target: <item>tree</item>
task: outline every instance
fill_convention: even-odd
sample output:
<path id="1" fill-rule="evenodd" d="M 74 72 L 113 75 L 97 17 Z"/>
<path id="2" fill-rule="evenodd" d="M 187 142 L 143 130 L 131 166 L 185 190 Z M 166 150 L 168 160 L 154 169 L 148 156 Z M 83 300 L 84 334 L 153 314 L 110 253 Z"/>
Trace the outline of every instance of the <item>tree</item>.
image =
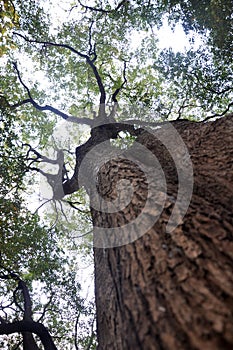
<path id="1" fill-rule="evenodd" d="M 74 227 L 71 222 L 65 229 L 61 217 L 74 220 L 73 209 L 82 213 L 78 217 L 80 227 L 87 224 L 88 218 L 82 188 L 88 193 L 94 232 L 95 285 L 96 291 L 98 349 L 166 348 L 197 349 L 219 349 L 232 347 L 233 340 L 231 334 L 232 306 L 232 221 L 230 214 L 232 203 L 232 166 L 230 160 L 232 152 L 232 115 L 206 124 L 208 119 L 226 114 L 232 108 L 231 61 L 225 54 L 230 32 L 228 24 L 224 44 L 213 19 L 206 21 L 194 2 L 120 1 L 113 4 L 107 1 L 97 1 L 91 6 L 78 0 L 67 12 L 71 18 L 61 23 L 59 18 L 45 16 L 46 9 L 43 1 L 36 3 L 15 1 L 14 7 L 19 16 L 19 29 L 12 33 L 17 52 L 12 51 L 3 71 L 1 105 L 3 113 L 12 114 L 17 126 L 19 141 L 22 147 L 21 176 L 16 182 L 28 189 L 29 183 L 26 174 L 40 174 L 50 186 L 51 194 L 47 200 L 55 209 L 56 237 L 58 242 L 67 242 Z M 9 256 L 9 266 L 3 266 L 2 279 L 16 283 L 7 288 L 23 298 L 19 304 L 17 297 L 12 300 L 23 316 L 23 321 L 14 321 L 2 317 L 0 328 L 2 335 L 10 332 L 23 333 L 23 347 L 27 348 L 25 336 L 29 339 L 31 347 L 38 348 L 38 344 L 30 333 L 37 333 L 46 349 L 42 331 L 55 349 L 54 342 L 41 323 L 33 321 L 30 308 L 30 294 L 24 278 L 25 260 L 19 270 L 12 269 L 14 254 Z M 190 49 L 187 53 L 159 52 L 156 45 L 155 29 L 161 25 L 163 17 L 169 13 L 172 21 L 182 20 L 186 29 L 210 30 L 204 49 Z M 84 140 L 75 145 L 75 152 L 49 137 L 56 127 L 57 117 L 74 126 L 81 124 L 89 127 L 89 136 L 81 129 L 77 132 Z M 46 252 L 56 249 L 56 242 L 48 241 L 48 230 L 37 223 Z M 71 283 L 61 284 L 74 302 L 74 315 L 79 304 L 74 295 L 74 277 L 70 276 Z M 225 9 L 222 21 L 229 22 L 229 3 L 205 2 L 205 8 L 220 6 Z M 45 280 L 56 289 L 61 280 L 55 281 L 51 274 L 55 267 L 50 266 Z M 130 38 L 136 31 L 141 35 L 140 44 L 135 49 Z M 32 71 L 40 74 L 45 84 L 33 81 L 29 77 Z M 34 59 L 24 66 L 18 51 Z M 72 263 L 68 260 L 60 265 L 72 275 Z M 54 314 L 43 322 L 53 324 L 52 331 L 57 328 Z M 12 199 L 8 194 L 6 210 L 12 214 Z M 41 164 L 56 165 L 56 172 L 42 168 Z M 4 171 L 1 182 L 9 181 L 8 171 Z M 86 349 L 92 346 L 92 335 L 86 342 Z M 5 154 L 6 170 L 11 155 Z M 53 156 L 46 154 L 48 147 L 53 148 Z M 21 226 L 18 222 L 12 233 L 18 232 Z M 37 273 L 34 265 L 27 273 Z M 49 212 L 46 219 L 47 224 L 53 214 Z M 59 290 L 57 302 L 64 294 Z M 189 21 L 195 15 L 195 26 Z M 55 260 L 58 264 L 61 258 L 59 253 Z M 34 147 L 35 142 L 40 142 L 40 148 Z M 59 335 L 64 331 L 64 326 L 59 329 Z M 17 248 L 15 254 L 23 255 Z M 149 126 L 156 130 L 145 129 Z"/>
<path id="2" fill-rule="evenodd" d="M 156 156 L 162 165 L 167 178 L 168 192 L 164 209 L 159 219 L 147 233 L 133 243 L 124 246 L 107 249 L 95 248 L 95 277 L 97 312 L 97 329 L 99 349 L 223 349 L 230 349 L 233 343 L 232 330 L 232 310 L 230 305 L 232 297 L 232 164 L 230 160 L 232 155 L 232 133 L 233 123 L 232 114 L 222 119 L 207 124 L 190 122 L 183 124 L 177 123 L 176 127 L 188 147 L 194 167 L 194 186 L 192 198 L 188 211 L 174 231 L 170 233 L 166 230 L 167 223 L 174 207 L 174 197 L 177 193 L 177 180 L 173 162 L 160 145 L 155 133 L 154 138 L 145 133 L 139 138 Z M 137 191 L 141 196 L 122 212 L 105 215 L 104 224 L 108 223 L 108 227 L 114 227 L 127 221 L 134 220 L 138 212 L 138 206 L 142 205 L 138 199 L 146 201 L 145 184 L 143 180 Z M 126 166 L 119 161 L 117 174 L 115 164 L 111 164 L 102 170 L 102 195 L 106 198 L 114 198 L 114 190 L 121 172 Z M 127 173 L 137 183 L 140 175 L 132 164 L 128 164 Z M 102 213 L 93 212 L 95 226 L 103 225 Z M 155 214 L 156 202 L 148 214 Z M 110 177 L 112 186 L 106 190 Z"/>

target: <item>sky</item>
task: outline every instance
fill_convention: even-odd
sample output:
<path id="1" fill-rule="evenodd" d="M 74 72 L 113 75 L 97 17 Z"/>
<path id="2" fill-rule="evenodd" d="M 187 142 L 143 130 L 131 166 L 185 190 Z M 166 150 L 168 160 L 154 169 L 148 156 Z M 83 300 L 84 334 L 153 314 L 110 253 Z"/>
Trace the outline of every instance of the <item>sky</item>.
<path id="1" fill-rule="evenodd" d="M 183 51 L 186 49 L 184 48 L 189 48 L 190 46 L 189 40 L 187 36 L 184 32 L 182 27 L 180 23 L 176 25 L 174 30 L 172 31 L 168 24 L 167 20 L 164 20 L 163 26 L 161 28 L 158 32 L 157 34 L 159 40 L 158 45 L 160 49 L 171 48 L 176 52 L 179 51 Z"/>

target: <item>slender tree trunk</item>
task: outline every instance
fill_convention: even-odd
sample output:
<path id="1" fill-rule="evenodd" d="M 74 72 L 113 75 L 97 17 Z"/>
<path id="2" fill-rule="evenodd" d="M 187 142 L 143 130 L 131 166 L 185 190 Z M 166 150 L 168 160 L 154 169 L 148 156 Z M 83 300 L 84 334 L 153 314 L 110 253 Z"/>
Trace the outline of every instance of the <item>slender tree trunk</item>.
<path id="1" fill-rule="evenodd" d="M 233 201 L 233 117 L 229 115 L 223 119 L 208 123 L 178 122 L 174 124 L 187 146 L 192 160 L 194 172 L 194 185 L 192 199 L 188 210 L 182 221 L 171 234 L 166 231 L 166 225 L 173 209 L 178 189 L 177 173 L 172 159 L 161 144 L 145 133 L 140 136 L 140 141 L 156 155 L 165 173 L 167 184 L 167 197 L 163 211 L 151 229 L 134 242 L 123 246 L 111 248 L 95 248 L 95 286 L 97 314 L 98 350 L 105 350 L 154 350 L 158 349 L 171 350 L 193 349 L 218 350 L 233 349 L 233 219 L 232 215 Z M 93 209 L 92 213 L 94 226 L 107 227 L 120 226 L 135 218 L 142 209 L 147 193 L 144 179 L 129 161 L 114 160 L 101 169 L 99 190 L 105 199 L 115 199 L 115 184 L 123 177 L 131 178 L 137 187 L 130 206 L 120 212 L 112 214 L 104 214 Z M 156 212 L 156 207 L 151 207 L 151 215 Z M 139 176 L 142 180 L 138 181 Z"/>

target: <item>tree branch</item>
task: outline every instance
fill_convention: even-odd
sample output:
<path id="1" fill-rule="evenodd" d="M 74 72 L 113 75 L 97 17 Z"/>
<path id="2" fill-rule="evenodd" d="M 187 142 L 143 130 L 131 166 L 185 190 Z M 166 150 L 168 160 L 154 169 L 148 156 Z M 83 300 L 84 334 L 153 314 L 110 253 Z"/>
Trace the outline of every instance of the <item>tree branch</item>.
<path id="1" fill-rule="evenodd" d="M 203 120 L 202 121 L 202 122 L 206 122 L 206 121 L 215 117 L 220 117 L 225 115 L 230 109 L 233 105 L 233 103 L 232 101 L 222 113 L 216 113 L 212 115 L 207 117 Z"/>
<path id="2" fill-rule="evenodd" d="M 13 297 L 14 303 L 23 314 L 24 312 L 24 311 L 20 304 L 18 303 L 17 298 L 17 291 L 19 290 L 19 286 L 17 286 L 17 287 L 13 292 Z"/>
<path id="3" fill-rule="evenodd" d="M 26 90 L 29 97 L 29 98 L 12 105 L 8 104 L 8 106 L 12 109 L 16 109 L 16 108 L 25 104 L 30 103 L 34 106 L 33 107 L 40 111 L 49 111 L 57 115 L 70 122 L 82 124 L 86 124 L 87 125 L 92 126 L 93 121 L 91 119 L 87 118 L 80 118 L 68 115 L 53 107 L 48 105 L 42 106 L 39 105 L 33 98 L 29 89 L 23 81 L 21 76 L 16 62 L 13 62 L 13 65 L 17 73 L 17 75 L 21 84 L 25 89 Z"/>
<path id="4" fill-rule="evenodd" d="M 44 317 L 46 312 L 48 309 L 48 308 L 52 301 L 53 297 L 55 293 L 53 291 L 50 296 L 49 300 L 44 306 L 43 311 L 39 319 L 38 320 L 39 323 L 43 318 Z"/>
<path id="5" fill-rule="evenodd" d="M 112 96 L 112 101 L 115 103 L 119 102 L 117 100 L 117 96 L 127 82 L 126 75 L 126 61 L 124 61 L 123 76 L 124 79 L 120 87 L 116 89 Z"/>
<path id="6" fill-rule="evenodd" d="M 54 343 L 48 331 L 43 324 L 37 322 L 24 320 L 22 321 L 18 321 L 11 323 L 6 323 L 0 324 L 0 335 L 7 335 L 15 333 L 22 333 L 27 332 L 36 334 L 40 339 L 43 345 L 45 350 L 57 350 L 57 348 Z"/>
<path id="7" fill-rule="evenodd" d="M 107 141 L 111 139 L 116 139 L 120 131 L 128 131 L 132 136 L 136 136 L 141 133 L 141 129 L 135 129 L 133 123 L 129 124 L 123 123 L 112 123 L 101 125 L 92 129 L 91 136 L 86 143 L 76 148 L 76 163 L 74 173 L 71 179 L 63 183 L 63 189 L 64 195 L 70 194 L 75 192 L 79 190 L 81 185 L 79 183 L 78 178 L 79 172 L 79 168 L 83 160 L 87 153 L 91 151 L 92 148 L 101 143 Z"/>
<path id="8" fill-rule="evenodd" d="M 105 104 L 106 100 L 106 94 L 105 89 L 103 85 L 102 80 L 96 67 L 93 60 L 87 55 L 80 52 L 69 45 L 65 44 L 52 43 L 52 42 L 45 41 L 31 40 L 19 33 L 13 32 L 13 34 L 22 38 L 27 42 L 32 43 L 43 44 L 41 45 L 50 46 L 64 48 L 69 50 L 74 53 L 80 57 L 85 59 L 87 63 L 91 68 L 95 77 L 100 93 L 100 104 Z"/>
<path id="9" fill-rule="evenodd" d="M 23 314 L 23 320 L 29 322 L 33 322 L 32 315 L 32 304 L 31 299 L 28 288 L 25 282 L 16 274 L 12 272 L 8 269 L 2 266 L 0 267 L 4 269 L 9 273 L 6 275 L 1 275 L 0 278 L 5 279 L 13 279 L 17 281 L 18 285 L 16 289 L 14 290 L 13 295 L 14 302 L 16 306 L 20 309 Z M 23 331 L 22 330 L 23 340 L 23 345 L 24 349 L 37 350 L 39 350 L 39 347 L 38 347 L 34 338 L 31 332 Z M 17 301 L 17 294 L 16 296 L 17 291 L 21 291 L 22 292 L 24 307 L 22 308 Z M 12 323 L 4 323 L 3 325 L 7 326 L 12 325 Z M 4 333 L 2 334 L 6 334 L 8 333 Z"/>
<path id="10" fill-rule="evenodd" d="M 96 44 L 92 45 L 92 29 L 94 22 L 92 19 L 91 24 L 89 28 L 89 41 L 88 39 L 89 43 L 89 56 L 93 55 L 94 57 L 92 58 L 92 62 L 93 62 L 97 59 L 96 48 Z"/>
<path id="11" fill-rule="evenodd" d="M 113 13 L 114 12 L 118 11 L 120 7 L 121 7 L 125 4 L 129 2 L 128 0 L 122 0 L 115 8 L 115 9 L 110 10 L 106 10 L 101 8 L 97 8 L 89 6 L 82 4 L 80 0 L 78 0 L 79 5 L 86 9 L 87 10 L 89 10 L 102 13 L 105 14 Z M 78 6 L 73 6 L 72 9 L 76 7 Z"/>
<path id="12" fill-rule="evenodd" d="M 212 94 L 220 95 L 225 93 L 231 90 L 233 90 L 233 87 L 227 87 L 224 89 L 220 91 L 218 91 L 210 87 L 206 87 L 203 83 L 202 84 L 197 74 L 195 73 L 193 73 L 193 74 L 197 80 L 199 85 L 205 90 L 214 93 Z"/>
<path id="13" fill-rule="evenodd" d="M 33 167 L 28 167 L 29 170 L 33 170 L 38 172 L 45 176 L 48 183 L 51 187 L 53 192 L 53 200 L 59 200 L 63 198 L 64 196 L 63 188 L 62 186 L 64 181 L 68 181 L 64 178 L 65 167 L 64 169 L 64 153 L 62 149 L 57 149 L 57 156 L 56 160 L 51 160 L 46 157 L 41 156 L 38 152 L 39 156 L 37 156 L 46 159 L 45 162 L 58 165 L 58 172 L 55 174 L 48 173 L 40 169 Z M 32 161 L 31 165 L 34 162 Z"/>
<path id="14" fill-rule="evenodd" d="M 94 337 L 95 337 L 94 324 L 96 320 L 95 321 L 95 317 L 94 316 L 92 321 L 91 328 L 91 333 L 89 341 L 85 350 L 90 350 L 93 343 Z"/>
<path id="15" fill-rule="evenodd" d="M 76 206 L 78 204 L 83 204 L 79 202 L 78 201 L 74 202 L 67 200 L 61 200 L 65 203 L 68 203 L 72 208 L 78 211 L 83 214 L 89 214 L 90 212 L 91 211 L 86 211 L 81 209 Z"/>
<path id="16" fill-rule="evenodd" d="M 112 96 L 113 106 L 111 111 L 109 117 L 111 120 L 115 120 L 114 119 L 118 106 L 117 96 L 123 88 L 126 83 L 127 83 L 126 72 L 126 61 L 124 61 L 123 76 L 124 79 L 120 87 L 116 89 Z M 109 74 L 110 79 L 112 79 L 110 75 Z"/>

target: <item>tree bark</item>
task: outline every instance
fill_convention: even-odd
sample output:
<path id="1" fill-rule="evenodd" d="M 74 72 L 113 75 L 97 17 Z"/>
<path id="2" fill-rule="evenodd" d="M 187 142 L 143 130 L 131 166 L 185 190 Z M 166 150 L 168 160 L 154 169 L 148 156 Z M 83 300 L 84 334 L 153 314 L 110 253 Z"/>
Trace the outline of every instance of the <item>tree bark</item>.
<path id="1" fill-rule="evenodd" d="M 98 350 L 132 350 L 183 349 L 228 350 L 233 349 L 233 219 L 232 215 L 233 199 L 233 116 L 230 115 L 210 123 L 175 122 L 174 125 L 185 142 L 192 160 L 194 173 L 194 186 L 191 202 L 188 210 L 182 221 L 171 234 L 166 231 L 166 225 L 171 214 L 178 189 L 177 173 L 173 160 L 156 138 L 145 132 L 137 139 L 156 155 L 165 173 L 167 184 L 167 195 L 164 208 L 160 216 L 151 229 L 134 242 L 120 247 L 94 249 L 95 263 L 95 288 L 97 311 Z M 111 161 L 102 168 L 99 180 L 99 191 L 105 199 L 115 199 L 115 186 L 119 179 L 127 175 L 137 186 L 130 205 L 119 213 L 105 214 L 92 208 L 93 227 L 109 227 L 120 226 L 135 218 L 143 208 L 147 194 L 144 178 L 131 162 L 118 159 Z M 151 207 L 151 215 L 156 212 L 155 207 Z"/>

